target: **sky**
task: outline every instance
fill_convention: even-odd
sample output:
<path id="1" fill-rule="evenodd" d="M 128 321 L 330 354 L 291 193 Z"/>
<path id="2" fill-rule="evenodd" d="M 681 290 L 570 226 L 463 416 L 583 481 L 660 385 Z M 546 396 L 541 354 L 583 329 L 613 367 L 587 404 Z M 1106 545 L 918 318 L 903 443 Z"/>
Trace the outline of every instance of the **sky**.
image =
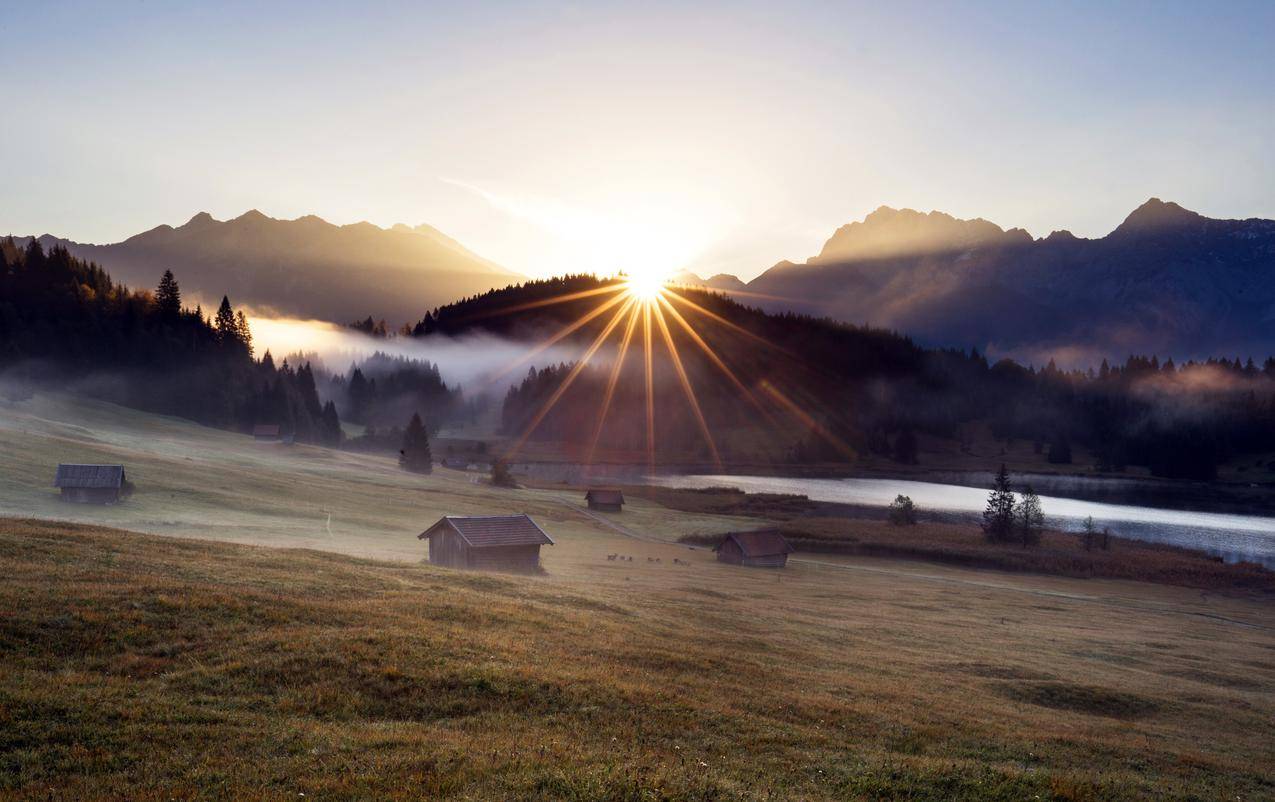
<path id="1" fill-rule="evenodd" d="M 0 232 L 55 234 L 83 242 L 113 242 L 162 223 L 179 225 L 201 210 L 227 220 L 253 207 L 280 219 L 315 214 L 337 223 L 430 223 L 493 261 L 532 276 L 583 271 L 606 273 L 635 264 L 751 277 L 781 260 L 814 256 L 834 229 L 885 205 L 983 218 L 1039 236 L 1064 228 L 1082 236 L 1102 236 L 1151 195 L 1214 217 L 1275 217 L 1275 3 L 660 3 L 349 3 L 1 2 L 0 88 L 9 108 L 0 131 Z"/>

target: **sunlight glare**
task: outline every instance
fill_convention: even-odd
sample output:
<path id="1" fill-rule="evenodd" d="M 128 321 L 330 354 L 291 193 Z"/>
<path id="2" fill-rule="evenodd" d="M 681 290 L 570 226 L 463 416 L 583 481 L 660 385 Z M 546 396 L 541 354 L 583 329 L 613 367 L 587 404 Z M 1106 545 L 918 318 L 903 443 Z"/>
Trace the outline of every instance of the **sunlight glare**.
<path id="1" fill-rule="evenodd" d="M 661 296 L 666 283 L 666 277 L 655 271 L 646 271 L 626 278 L 626 288 L 630 294 L 642 301 L 652 301 Z"/>

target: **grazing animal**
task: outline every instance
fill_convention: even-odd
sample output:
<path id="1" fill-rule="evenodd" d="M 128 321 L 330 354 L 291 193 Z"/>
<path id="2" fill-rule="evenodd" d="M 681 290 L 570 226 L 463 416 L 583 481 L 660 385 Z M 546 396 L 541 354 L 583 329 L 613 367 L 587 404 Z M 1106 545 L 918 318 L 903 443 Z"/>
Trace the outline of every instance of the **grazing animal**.
<path id="1" fill-rule="evenodd" d="M 607 560 L 610 561 L 616 561 L 618 555 L 614 554 L 610 554 L 608 555 L 607 556 Z"/>

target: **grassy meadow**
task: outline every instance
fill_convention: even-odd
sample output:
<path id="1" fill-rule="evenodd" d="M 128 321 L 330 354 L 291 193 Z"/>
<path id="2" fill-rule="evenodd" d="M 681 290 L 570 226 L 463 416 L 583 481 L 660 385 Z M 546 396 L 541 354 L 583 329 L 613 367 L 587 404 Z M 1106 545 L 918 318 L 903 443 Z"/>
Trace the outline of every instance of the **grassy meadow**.
<path id="1" fill-rule="evenodd" d="M 1275 796 L 1275 621 L 1269 596 L 1121 580 L 1010 573 L 858 555 L 801 555 L 782 573 L 728 567 L 677 539 L 757 523 L 759 518 L 677 510 L 636 498 L 622 514 L 590 516 L 579 509 L 579 492 L 561 489 L 500 490 L 454 470 L 406 476 L 385 458 L 254 444 L 249 438 L 63 396 L 40 396 L 23 407 L 0 409 L 0 563 L 0 798 L 98 798 L 813 799 L 1261 799 Z M 529 512 L 554 536 L 539 577 L 463 573 L 426 566 L 416 534 L 443 513 Z M 133 499 L 110 509 L 62 505 L 49 485 L 57 461 L 123 461 L 139 491 Z"/>

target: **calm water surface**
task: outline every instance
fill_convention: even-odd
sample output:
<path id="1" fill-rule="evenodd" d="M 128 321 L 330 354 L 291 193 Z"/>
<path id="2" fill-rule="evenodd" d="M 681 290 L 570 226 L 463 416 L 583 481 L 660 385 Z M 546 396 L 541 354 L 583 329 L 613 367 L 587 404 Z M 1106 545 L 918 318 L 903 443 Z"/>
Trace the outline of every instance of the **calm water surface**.
<path id="1" fill-rule="evenodd" d="M 1109 527 L 1114 535 L 1199 549 L 1232 562 L 1247 560 L 1275 569 L 1275 518 L 1154 508 L 1041 496 L 1041 502 L 1050 526 L 1069 531 L 1080 531 L 1085 518 L 1091 515 L 1099 528 Z M 686 488 L 735 487 L 746 492 L 801 494 L 818 501 L 880 506 L 889 505 L 898 494 L 908 495 L 922 510 L 980 514 L 985 506 L 989 490 L 948 484 L 888 479 L 817 479 L 721 475 L 660 476 L 652 480 L 661 485 Z"/>

